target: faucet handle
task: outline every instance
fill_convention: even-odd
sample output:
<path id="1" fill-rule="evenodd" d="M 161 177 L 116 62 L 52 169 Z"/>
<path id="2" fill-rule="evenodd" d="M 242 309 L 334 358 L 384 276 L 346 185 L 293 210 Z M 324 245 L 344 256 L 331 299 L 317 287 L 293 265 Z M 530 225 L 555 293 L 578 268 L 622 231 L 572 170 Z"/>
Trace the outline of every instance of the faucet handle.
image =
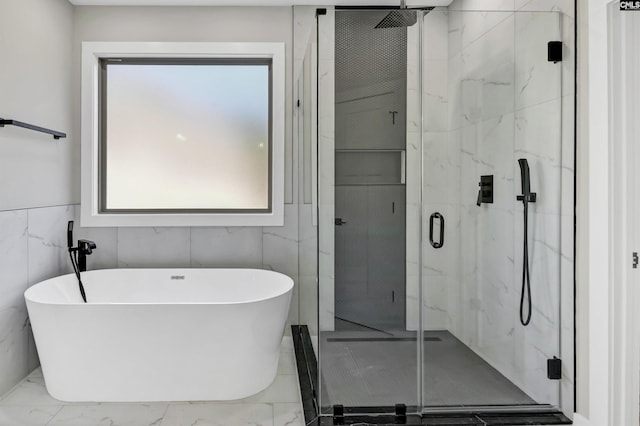
<path id="1" fill-rule="evenodd" d="M 95 242 L 88 240 L 84 239 L 80 239 L 79 241 L 78 239 L 78 248 L 81 254 L 89 255 L 92 254 L 92 250 L 96 249 L 97 247 Z"/>

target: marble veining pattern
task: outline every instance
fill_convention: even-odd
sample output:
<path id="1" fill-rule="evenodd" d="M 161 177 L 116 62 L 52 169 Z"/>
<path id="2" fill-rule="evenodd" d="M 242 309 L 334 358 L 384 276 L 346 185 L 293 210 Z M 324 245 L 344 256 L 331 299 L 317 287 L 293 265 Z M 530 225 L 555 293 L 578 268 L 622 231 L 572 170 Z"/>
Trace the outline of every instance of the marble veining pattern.
<path id="1" fill-rule="evenodd" d="M 27 312 L 22 295 L 27 287 L 28 275 L 27 211 L 22 211 L 0 212 L 0 268 L 3 278 L 0 288 L 0 392 L 5 392 L 25 376 L 28 372 Z"/>
<path id="2" fill-rule="evenodd" d="M 37 369 L 10 391 L 0 398 L 0 426 L 74 426 L 194 426 L 237 426 L 303 426 L 304 423 L 291 337 L 285 337 L 282 342 L 280 361 L 276 378 L 272 385 L 264 391 L 254 396 L 241 400 L 213 402 L 201 401 L 185 402 L 129 403 L 69 403 L 56 400 L 47 394 L 41 370 Z"/>
<path id="3" fill-rule="evenodd" d="M 568 361 L 561 385 L 546 380 L 546 359 L 555 356 L 570 358 L 571 319 L 567 308 L 560 311 L 560 300 L 570 303 L 572 275 L 573 153 L 572 106 L 573 52 L 567 48 L 573 41 L 574 12 L 570 0 L 493 0 L 481 3 L 465 0 L 455 0 L 448 9 L 449 142 L 456 145 L 448 158 L 458 157 L 459 187 L 446 187 L 443 191 L 460 194 L 458 200 L 444 194 L 439 197 L 459 207 L 459 243 L 456 269 L 438 269 L 447 276 L 448 302 L 447 318 L 450 331 L 538 402 L 561 403 L 565 412 L 572 412 L 569 379 L 574 367 Z M 538 193 L 538 202 L 531 206 L 529 229 L 533 317 L 530 327 L 522 327 L 517 319 L 521 293 L 522 237 L 523 230 L 522 203 L 515 201 L 515 195 L 520 193 L 520 173 L 517 158 L 528 158 L 531 170 L 531 189 Z M 494 174 L 494 204 L 476 207 L 477 180 L 481 174 Z M 553 39 L 565 41 L 565 60 L 558 65 L 546 61 L 546 42 Z M 436 286 L 429 291 L 437 293 L 437 282 L 427 275 L 436 273 L 425 260 L 425 285 Z M 437 164 L 442 154 L 433 149 L 425 154 L 426 164 Z M 442 266 L 443 262 L 433 259 L 432 264 Z"/>

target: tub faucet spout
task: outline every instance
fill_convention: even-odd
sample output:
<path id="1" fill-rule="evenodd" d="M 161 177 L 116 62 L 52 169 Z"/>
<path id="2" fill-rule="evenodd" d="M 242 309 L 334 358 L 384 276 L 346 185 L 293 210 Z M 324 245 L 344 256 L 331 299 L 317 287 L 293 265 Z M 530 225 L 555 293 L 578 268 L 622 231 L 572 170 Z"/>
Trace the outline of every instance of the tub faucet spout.
<path id="1" fill-rule="evenodd" d="M 96 243 L 92 241 L 82 239 L 78 241 L 77 249 L 78 255 L 78 268 L 80 272 L 86 271 L 86 256 L 93 254 L 93 250 L 97 248 Z"/>

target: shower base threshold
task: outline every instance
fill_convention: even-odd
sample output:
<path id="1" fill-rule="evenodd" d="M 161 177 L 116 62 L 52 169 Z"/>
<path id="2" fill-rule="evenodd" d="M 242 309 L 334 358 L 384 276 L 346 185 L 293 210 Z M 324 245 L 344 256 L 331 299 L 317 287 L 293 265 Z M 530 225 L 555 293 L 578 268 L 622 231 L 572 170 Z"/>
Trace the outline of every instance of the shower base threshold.
<path id="1" fill-rule="evenodd" d="M 445 415 L 408 415 L 405 423 L 398 423 L 394 416 L 375 416 L 355 415 L 345 416 L 344 422 L 335 423 L 332 416 L 321 416 L 306 424 L 310 426 L 332 426 L 338 424 L 363 426 L 368 425 L 396 425 L 401 424 L 427 426 L 508 426 L 531 425 L 555 425 L 572 424 L 572 422 L 561 413 L 551 413 L 489 414 L 479 413 L 475 414 Z"/>
<path id="2" fill-rule="evenodd" d="M 400 419 L 394 415 L 394 407 L 344 407 L 344 415 L 335 417 L 329 412 L 320 414 L 317 397 L 320 392 L 318 385 L 318 365 L 307 326 L 303 325 L 292 325 L 292 333 L 305 420 L 305 424 L 311 426 L 337 425 L 337 424 L 362 426 L 369 425 L 396 425 L 401 424 L 431 426 L 467 426 L 471 425 L 484 426 L 550 425 L 572 424 L 571 420 L 551 406 L 542 404 L 499 406 L 457 406 L 427 407 L 422 414 L 410 414 Z M 418 407 L 407 407 L 407 413 L 416 413 Z"/>

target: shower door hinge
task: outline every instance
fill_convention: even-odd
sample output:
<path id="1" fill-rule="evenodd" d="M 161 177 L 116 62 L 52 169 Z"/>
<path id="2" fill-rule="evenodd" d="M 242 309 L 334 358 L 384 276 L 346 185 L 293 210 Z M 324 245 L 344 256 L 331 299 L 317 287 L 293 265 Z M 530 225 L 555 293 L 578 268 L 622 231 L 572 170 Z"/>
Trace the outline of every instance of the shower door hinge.
<path id="1" fill-rule="evenodd" d="M 344 425 L 344 406 L 339 404 L 335 404 L 337 405 L 333 405 L 333 424 L 336 425 Z"/>
<path id="2" fill-rule="evenodd" d="M 561 62 L 563 58 L 563 45 L 562 41 L 548 41 L 548 61 L 554 63 Z"/>
<path id="3" fill-rule="evenodd" d="M 638 252 L 633 252 L 632 255 L 632 268 L 637 269 L 639 261 Z"/>
<path id="4" fill-rule="evenodd" d="M 552 359 L 547 359 L 547 373 L 548 379 L 555 380 L 560 380 L 562 375 L 562 364 L 560 359 L 554 356 Z"/>
<path id="5" fill-rule="evenodd" d="M 297 103 L 297 107 L 299 108 L 301 104 L 300 100 L 298 98 Z"/>
<path id="6" fill-rule="evenodd" d="M 327 13 L 327 9 L 325 8 L 317 8 L 316 11 L 316 16 L 322 15 L 326 15 Z"/>
<path id="7" fill-rule="evenodd" d="M 395 404 L 395 424 L 406 424 L 407 420 L 407 408 L 405 404 Z"/>

